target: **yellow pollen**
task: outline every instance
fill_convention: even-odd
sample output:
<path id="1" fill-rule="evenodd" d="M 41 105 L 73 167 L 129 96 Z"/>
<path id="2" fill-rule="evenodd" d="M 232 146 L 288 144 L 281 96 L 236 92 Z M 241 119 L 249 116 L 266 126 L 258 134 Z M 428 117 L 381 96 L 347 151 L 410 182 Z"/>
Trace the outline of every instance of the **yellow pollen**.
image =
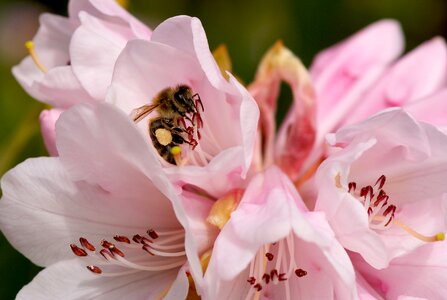
<path id="1" fill-rule="evenodd" d="M 176 156 L 177 155 L 181 154 L 181 148 L 179 146 L 175 146 L 173 147 L 172 147 L 170 151 L 172 155 Z"/>
<path id="2" fill-rule="evenodd" d="M 34 45 L 33 41 L 28 41 L 25 43 L 25 47 L 26 47 L 28 51 L 30 56 L 39 70 L 43 73 L 47 73 L 48 71 L 48 70 L 42 63 L 39 59 L 35 51 Z"/>
<path id="3" fill-rule="evenodd" d="M 164 128 L 160 128 L 155 131 L 155 135 L 158 141 L 161 145 L 166 146 L 172 142 L 172 135 L 170 131 Z M 172 151 L 171 152 L 172 154 Z"/>
<path id="4" fill-rule="evenodd" d="M 416 231 L 407 225 L 402 222 L 398 220 L 392 220 L 391 224 L 398 226 L 404 230 L 411 235 L 420 240 L 426 242 L 430 242 L 443 241 L 445 237 L 445 233 L 444 232 L 440 232 L 435 235 L 431 236 L 427 236 L 420 233 Z M 372 220 L 379 221 L 383 221 L 385 218 L 382 216 L 375 216 Z"/>

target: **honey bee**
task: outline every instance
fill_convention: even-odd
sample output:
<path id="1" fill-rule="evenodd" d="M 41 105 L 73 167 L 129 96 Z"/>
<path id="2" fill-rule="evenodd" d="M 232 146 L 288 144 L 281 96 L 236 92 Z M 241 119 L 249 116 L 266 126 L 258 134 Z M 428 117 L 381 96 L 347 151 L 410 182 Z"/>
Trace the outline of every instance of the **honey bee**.
<path id="1" fill-rule="evenodd" d="M 203 125 L 198 106 L 204 111 L 202 102 L 198 93 L 194 94 L 191 88 L 186 85 L 179 85 L 175 87 L 169 87 L 164 89 L 154 97 L 151 104 L 144 105 L 131 111 L 131 116 L 134 122 L 137 123 L 150 114 L 154 110 L 158 112 L 159 116 L 149 120 L 149 134 L 153 144 L 161 157 L 166 161 L 175 165 L 176 161 L 172 152 L 174 147 L 184 143 L 188 144 L 194 149 L 198 143 L 194 136 L 195 131 L 194 126 L 197 126 L 197 136 L 200 140 L 200 134 L 199 130 Z M 189 126 L 186 125 L 188 120 Z"/>

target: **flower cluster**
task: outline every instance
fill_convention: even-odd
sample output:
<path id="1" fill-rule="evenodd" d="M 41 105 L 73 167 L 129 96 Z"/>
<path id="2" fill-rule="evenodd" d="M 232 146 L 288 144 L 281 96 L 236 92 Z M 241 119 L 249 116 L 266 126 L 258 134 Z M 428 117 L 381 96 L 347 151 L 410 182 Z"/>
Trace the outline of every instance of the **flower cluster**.
<path id="1" fill-rule="evenodd" d="M 208 299 L 395 299 L 403 297 L 441 299 L 447 294 L 447 246 L 443 236 L 447 228 L 447 101 L 447 49 L 444 41 L 436 37 L 399 59 L 404 43 L 399 24 L 391 20 L 379 21 L 317 56 L 308 72 L 298 58 L 279 41 L 264 55 L 253 82 L 245 87 L 228 69 L 229 57 L 223 52 L 211 53 L 201 21 L 191 16 L 172 17 L 151 30 L 112 0 L 71 0 L 68 17 L 43 14 L 35 40 L 25 43 L 30 53 L 12 72 L 28 94 L 52 107 L 40 115 L 43 138 L 51 156 L 29 159 L 8 172 L 1 180 L 0 229 L 14 247 L 44 270 L 18 293 L 17 299 L 181 299 L 198 297 Z M 280 84 L 284 81 L 291 87 L 294 101 L 282 125 L 276 130 L 275 119 Z"/>

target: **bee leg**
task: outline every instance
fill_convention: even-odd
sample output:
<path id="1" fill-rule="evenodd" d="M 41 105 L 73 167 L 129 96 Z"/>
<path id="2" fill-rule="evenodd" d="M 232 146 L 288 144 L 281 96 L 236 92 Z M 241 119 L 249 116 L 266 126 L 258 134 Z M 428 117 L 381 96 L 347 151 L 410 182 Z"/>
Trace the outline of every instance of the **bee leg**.
<path id="1" fill-rule="evenodd" d="M 192 151 L 198 144 L 198 143 L 193 137 L 189 136 L 188 139 L 190 140 L 187 140 L 182 136 L 180 134 L 174 133 L 172 134 L 173 140 L 173 142 L 177 144 L 181 144 L 186 143 L 192 146 Z"/>
<path id="2" fill-rule="evenodd" d="M 198 112 L 198 105 L 200 104 L 202 111 L 203 113 L 204 109 L 204 108 L 199 94 L 197 93 L 191 97 L 194 97 L 192 98 L 197 97 L 197 99 L 195 99 L 195 107 Z"/>
<path id="3" fill-rule="evenodd" d="M 186 125 L 186 121 L 185 123 L 184 117 L 180 117 L 182 118 L 178 118 L 177 123 L 178 126 L 183 126 L 183 128 L 184 128 L 188 127 Z"/>
<path id="4" fill-rule="evenodd" d="M 192 119 L 194 121 L 192 122 L 197 122 L 197 126 L 198 128 L 202 128 L 203 126 L 203 122 L 201 117 L 199 113 L 194 113 Z M 194 124 L 196 123 L 192 123 Z"/>

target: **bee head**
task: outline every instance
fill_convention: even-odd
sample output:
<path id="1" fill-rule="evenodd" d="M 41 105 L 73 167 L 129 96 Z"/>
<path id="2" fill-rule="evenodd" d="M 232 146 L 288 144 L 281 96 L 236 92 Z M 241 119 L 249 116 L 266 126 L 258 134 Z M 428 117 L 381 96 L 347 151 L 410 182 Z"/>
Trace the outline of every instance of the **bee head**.
<path id="1" fill-rule="evenodd" d="M 186 113 L 192 113 L 196 112 L 196 108 L 194 102 L 191 88 L 185 85 L 182 85 L 178 86 L 175 93 L 174 94 L 174 103 L 178 110 L 178 111 Z"/>

